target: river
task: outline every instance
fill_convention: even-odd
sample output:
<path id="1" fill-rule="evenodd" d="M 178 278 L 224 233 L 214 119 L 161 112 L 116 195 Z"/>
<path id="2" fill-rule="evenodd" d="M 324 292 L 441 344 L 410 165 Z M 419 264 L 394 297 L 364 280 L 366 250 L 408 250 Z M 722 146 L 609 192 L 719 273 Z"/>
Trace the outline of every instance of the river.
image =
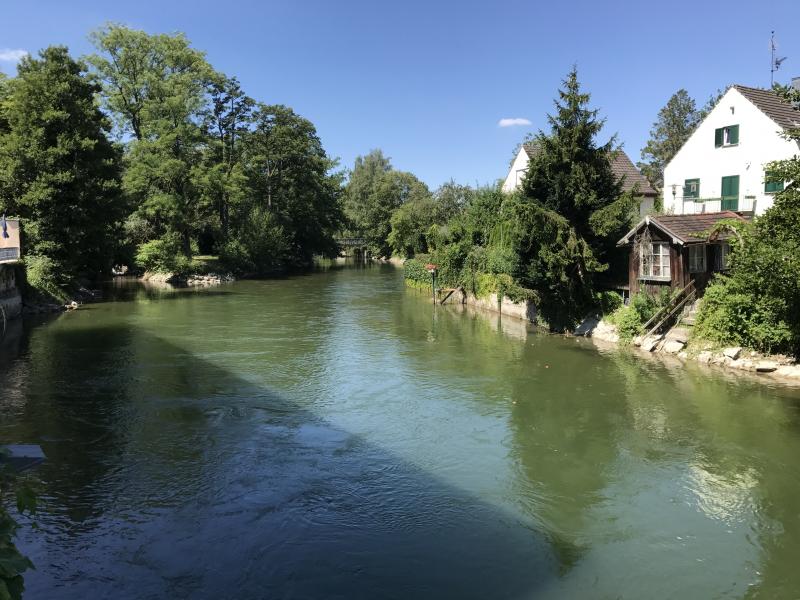
<path id="1" fill-rule="evenodd" d="M 43 505 L 34 519 L 22 518 L 19 545 L 38 567 L 26 575 L 27 599 L 144 598 L 794 598 L 800 594 L 800 392 L 696 367 L 676 368 L 617 350 L 599 351 L 590 341 L 542 334 L 515 320 L 455 307 L 434 307 L 428 295 L 404 288 L 401 271 L 385 264 L 359 268 L 331 268 L 282 280 L 238 282 L 208 289 L 160 290 L 129 284 L 116 287 L 112 300 L 12 331 L 0 355 L 0 442 L 40 443 L 49 459 L 35 471 Z"/>

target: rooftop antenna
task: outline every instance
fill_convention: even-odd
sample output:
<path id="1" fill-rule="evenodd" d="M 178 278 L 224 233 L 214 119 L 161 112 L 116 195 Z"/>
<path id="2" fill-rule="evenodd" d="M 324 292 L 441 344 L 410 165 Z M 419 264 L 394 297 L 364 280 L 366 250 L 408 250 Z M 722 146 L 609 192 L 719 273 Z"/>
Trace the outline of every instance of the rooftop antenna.
<path id="1" fill-rule="evenodd" d="M 774 38 L 774 29 L 771 33 L 770 48 L 771 46 L 771 67 L 770 71 L 771 75 L 771 87 L 774 86 L 774 75 L 778 70 L 787 57 L 776 57 L 776 46 Z"/>

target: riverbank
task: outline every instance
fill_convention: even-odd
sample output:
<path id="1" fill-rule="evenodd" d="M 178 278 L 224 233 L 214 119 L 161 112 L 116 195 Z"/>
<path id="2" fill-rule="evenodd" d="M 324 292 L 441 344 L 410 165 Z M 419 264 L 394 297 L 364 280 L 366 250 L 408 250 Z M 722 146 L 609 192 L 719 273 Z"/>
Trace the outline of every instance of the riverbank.
<path id="1" fill-rule="evenodd" d="M 621 338 L 615 325 L 605 320 L 600 320 L 595 326 L 587 331 L 584 335 L 605 345 L 614 345 L 621 348 L 629 348 L 637 354 L 671 358 L 687 364 L 691 363 L 749 374 L 770 380 L 800 385 L 800 365 L 794 357 L 781 354 L 771 355 L 738 346 L 720 347 L 701 340 L 695 340 L 678 329 L 660 335 L 643 338 L 635 338 L 629 341 Z"/>

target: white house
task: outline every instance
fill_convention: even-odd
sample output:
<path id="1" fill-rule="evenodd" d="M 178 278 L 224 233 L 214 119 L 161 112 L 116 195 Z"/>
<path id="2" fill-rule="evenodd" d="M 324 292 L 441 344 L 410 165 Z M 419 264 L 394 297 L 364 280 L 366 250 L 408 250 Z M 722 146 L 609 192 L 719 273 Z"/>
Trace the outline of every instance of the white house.
<path id="1" fill-rule="evenodd" d="M 622 150 L 618 150 L 613 153 L 611 164 L 611 169 L 622 182 L 623 191 L 631 191 L 636 184 L 640 195 L 640 215 L 644 215 L 653 212 L 655 200 L 657 194 L 648 181 L 639 171 L 626 154 Z M 507 193 L 511 193 L 520 187 L 530 161 L 537 151 L 536 142 L 523 143 L 512 164 L 508 174 L 502 186 L 502 190 Z"/>
<path id="2" fill-rule="evenodd" d="M 790 128 L 800 126 L 800 111 L 784 101 L 773 91 L 735 85 L 730 87 L 665 168 L 664 177 L 663 204 L 665 212 L 675 214 L 713 213 L 726 210 L 732 210 L 756 215 L 761 214 L 772 205 L 775 192 L 783 189 L 784 183 L 767 181 L 765 168 L 768 163 L 793 157 L 800 151 L 798 142 L 785 139 L 781 134 Z"/>

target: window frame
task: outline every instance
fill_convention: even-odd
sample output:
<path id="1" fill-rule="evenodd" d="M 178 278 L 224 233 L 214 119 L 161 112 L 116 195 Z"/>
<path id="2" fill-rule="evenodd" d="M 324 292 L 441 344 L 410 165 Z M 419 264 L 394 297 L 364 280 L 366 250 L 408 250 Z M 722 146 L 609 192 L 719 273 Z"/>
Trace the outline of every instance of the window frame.
<path id="1" fill-rule="evenodd" d="M 688 255 L 689 273 L 703 273 L 707 271 L 707 249 L 706 244 L 694 244 L 688 246 Z"/>
<path id="2" fill-rule="evenodd" d="M 716 267 L 718 271 L 722 272 L 730 270 L 729 257 L 731 250 L 731 245 L 727 242 L 723 242 L 717 245 L 717 254 Z"/>
<path id="3" fill-rule="evenodd" d="M 715 129 L 715 148 L 737 146 L 739 143 L 740 136 L 739 123 L 718 128 Z M 736 139 L 731 142 L 732 137 Z"/>
<path id="4" fill-rule="evenodd" d="M 639 279 L 644 280 L 671 281 L 671 250 L 669 242 L 650 242 L 647 254 L 640 251 L 639 264 Z M 659 249 L 658 255 L 654 252 L 655 248 Z M 656 265 L 656 256 L 658 260 Z M 658 274 L 655 274 L 657 269 Z"/>

